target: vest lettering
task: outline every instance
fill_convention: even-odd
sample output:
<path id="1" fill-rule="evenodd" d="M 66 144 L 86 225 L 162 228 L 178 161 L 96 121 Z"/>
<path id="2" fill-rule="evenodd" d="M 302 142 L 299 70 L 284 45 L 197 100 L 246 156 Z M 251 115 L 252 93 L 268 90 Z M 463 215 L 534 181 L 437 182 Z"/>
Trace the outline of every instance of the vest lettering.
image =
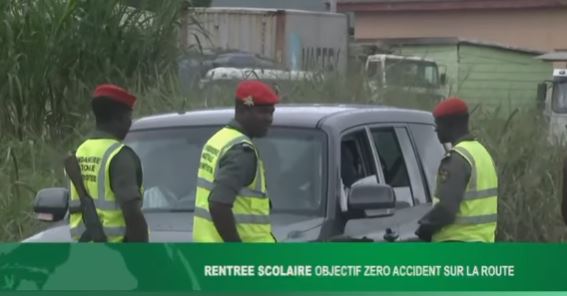
<path id="1" fill-rule="evenodd" d="M 81 168 L 81 171 L 84 172 L 95 172 L 95 165 L 84 164 L 80 164 Z"/>
<path id="2" fill-rule="evenodd" d="M 200 167 L 201 169 L 206 171 L 207 173 L 212 174 L 213 172 L 213 168 L 209 165 L 205 163 L 201 163 Z"/>
<path id="3" fill-rule="evenodd" d="M 94 175 L 86 174 L 82 174 L 82 177 L 85 182 L 97 182 L 97 177 Z"/>
<path id="4" fill-rule="evenodd" d="M 215 156 L 217 156 L 219 154 L 219 150 L 209 145 L 206 145 L 205 148 L 206 151 L 214 155 Z"/>
<path id="5" fill-rule="evenodd" d="M 78 162 L 81 164 L 86 163 L 99 164 L 101 160 L 101 158 L 99 157 L 77 157 Z"/>
<path id="6" fill-rule="evenodd" d="M 203 153 L 203 157 L 202 158 L 206 161 L 210 163 L 212 163 L 214 160 L 214 156 L 208 153 Z"/>

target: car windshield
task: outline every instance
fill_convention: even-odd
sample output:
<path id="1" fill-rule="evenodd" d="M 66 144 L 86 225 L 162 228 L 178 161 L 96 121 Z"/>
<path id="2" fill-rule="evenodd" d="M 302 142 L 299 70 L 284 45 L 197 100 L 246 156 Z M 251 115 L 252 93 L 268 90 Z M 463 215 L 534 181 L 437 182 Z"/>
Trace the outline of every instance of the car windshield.
<path id="1" fill-rule="evenodd" d="M 145 211 L 192 211 L 194 207 L 197 176 L 201 151 L 204 144 L 221 126 L 211 127 L 171 128 L 167 129 L 134 131 L 129 134 L 125 143 L 133 148 L 141 159 L 143 171 L 144 198 L 143 207 Z M 325 174 L 325 139 L 323 131 L 313 129 L 283 128 L 273 127 L 266 138 L 254 140 L 259 150 L 260 155 L 265 164 L 268 192 L 272 205 L 272 212 L 279 213 L 314 215 L 320 216 L 325 205 L 323 197 Z"/>
<path id="2" fill-rule="evenodd" d="M 395 85 L 399 86 L 408 85 L 416 85 L 422 87 L 434 87 L 439 85 L 438 76 L 438 69 L 435 63 L 419 61 L 405 60 L 388 59 L 385 64 L 386 70 L 386 83 L 390 85 Z"/>
<path id="3" fill-rule="evenodd" d="M 560 82 L 554 83 L 553 92 L 553 108 L 555 112 L 560 113 L 567 113 L 567 81 L 564 81 Z"/>

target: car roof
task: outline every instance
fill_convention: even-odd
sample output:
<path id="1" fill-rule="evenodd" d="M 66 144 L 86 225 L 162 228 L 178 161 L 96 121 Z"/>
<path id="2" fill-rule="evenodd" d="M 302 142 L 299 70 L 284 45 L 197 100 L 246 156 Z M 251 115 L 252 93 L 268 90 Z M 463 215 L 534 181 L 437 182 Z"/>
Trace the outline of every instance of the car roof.
<path id="1" fill-rule="evenodd" d="M 406 122 L 433 124 L 433 118 L 430 112 L 375 105 L 367 105 L 339 104 L 332 105 L 326 104 L 281 104 L 276 106 L 273 123 L 274 127 L 290 127 L 319 128 L 323 125 L 332 125 L 341 129 L 370 122 L 377 123 L 408 123 Z M 226 124 L 234 115 L 234 108 L 218 108 L 197 110 L 175 113 L 162 114 L 144 117 L 135 121 L 132 126 L 131 131 L 150 129 L 156 129 L 176 127 L 205 126 L 218 126 Z"/>

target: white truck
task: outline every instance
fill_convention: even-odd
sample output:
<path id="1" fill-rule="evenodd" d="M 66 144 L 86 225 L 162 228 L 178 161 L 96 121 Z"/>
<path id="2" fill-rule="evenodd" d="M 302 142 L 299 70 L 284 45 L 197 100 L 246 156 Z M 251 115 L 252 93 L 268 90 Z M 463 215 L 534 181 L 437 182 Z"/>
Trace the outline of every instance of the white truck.
<path id="1" fill-rule="evenodd" d="M 243 80 L 257 79 L 271 84 L 279 93 L 281 89 L 284 93 L 293 88 L 294 84 L 309 81 L 316 82 L 324 78 L 323 74 L 309 71 L 302 71 L 300 70 L 292 71 L 277 69 L 249 68 L 223 67 L 217 67 L 208 71 L 200 81 L 199 88 L 203 93 L 204 99 L 204 107 L 222 105 L 227 102 L 231 102 L 233 92 L 239 82 Z"/>
<path id="2" fill-rule="evenodd" d="M 554 69 L 552 79 L 541 83 L 538 86 L 537 98 L 539 107 L 541 109 L 548 120 L 549 128 L 549 140 L 553 143 L 561 143 L 567 141 L 567 52 L 553 52 L 537 57 L 539 59 L 552 62 L 566 62 L 564 67 Z"/>
<path id="3" fill-rule="evenodd" d="M 401 96 L 410 96 L 419 98 L 439 100 L 444 97 L 444 86 L 446 82 L 446 73 L 440 73 L 438 64 L 434 60 L 413 56 L 405 56 L 389 54 L 374 54 L 367 57 L 365 65 L 365 71 L 370 91 L 378 97 L 386 98 L 391 97 L 395 99 Z"/>

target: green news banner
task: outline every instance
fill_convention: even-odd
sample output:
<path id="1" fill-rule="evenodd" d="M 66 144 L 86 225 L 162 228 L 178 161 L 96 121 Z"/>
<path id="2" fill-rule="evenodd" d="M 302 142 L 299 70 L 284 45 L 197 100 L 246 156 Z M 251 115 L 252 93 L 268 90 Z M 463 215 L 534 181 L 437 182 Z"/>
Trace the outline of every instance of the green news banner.
<path id="1" fill-rule="evenodd" d="M 263 292 L 286 293 L 307 292 L 438 291 L 567 291 L 567 244 L 434 244 L 416 243 L 382 244 L 331 243 L 285 244 L 153 244 L 0 244 L 0 292 L 17 291 L 74 291 L 205 292 Z"/>

